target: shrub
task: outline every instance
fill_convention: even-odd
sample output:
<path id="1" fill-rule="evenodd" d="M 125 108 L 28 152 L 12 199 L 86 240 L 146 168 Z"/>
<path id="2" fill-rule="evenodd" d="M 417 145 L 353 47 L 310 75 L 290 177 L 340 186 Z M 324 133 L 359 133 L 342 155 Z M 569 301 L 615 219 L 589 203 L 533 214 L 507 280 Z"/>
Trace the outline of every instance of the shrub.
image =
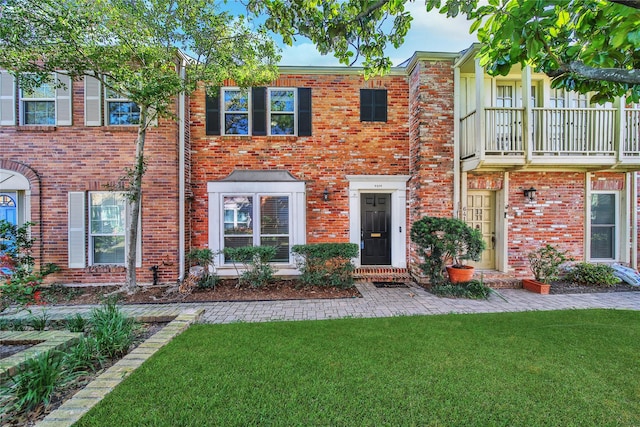
<path id="1" fill-rule="evenodd" d="M 454 297 L 474 299 L 487 299 L 491 291 L 481 280 L 474 280 L 464 283 L 435 285 L 431 287 L 431 292 L 438 296 L 447 297 Z"/>
<path id="2" fill-rule="evenodd" d="M 88 321 L 77 312 L 74 316 L 70 316 L 65 319 L 65 327 L 71 332 L 84 332 L 87 325 Z"/>
<path id="3" fill-rule="evenodd" d="M 614 270 L 611 266 L 603 264 L 591 264 L 583 262 L 575 265 L 569 273 L 568 276 L 568 280 L 581 285 L 609 287 L 614 285 L 620 282 L 620 279 L 614 275 Z"/>
<path id="4" fill-rule="evenodd" d="M 125 316 L 118 308 L 114 300 L 109 299 L 99 308 L 94 308 L 91 313 L 90 323 L 91 325 L 91 330 L 90 334 L 96 339 L 100 354 L 108 358 L 113 358 L 122 356 L 127 353 L 134 339 L 134 329 L 135 323 L 132 319 Z"/>
<path id="5" fill-rule="evenodd" d="M 64 382 L 64 374 L 61 356 L 59 352 L 51 351 L 47 351 L 26 360 L 15 375 L 10 377 L 9 391 L 14 400 L 12 408 L 18 411 L 29 411 L 41 404 L 48 405 L 51 397 L 56 388 Z"/>
<path id="6" fill-rule="evenodd" d="M 214 252 L 208 248 L 204 248 L 200 249 L 193 249 L 188 253 L 186 259 L 190 262 L 190 266 L 198 265 L 203 267 L 203 274 L 199 279 L 197 285 L 198 288 L 215 288 L 216 285 L 219 279 L 215 272 L 215 266 L 213 258 Z"/>
<path id="7" fill-rule="evenodd" d="M 485 248 L 485 243 L 479 230 L 471 227 L 463 221 L 455 218 L 440 218 L 427 216 L 415 222 L 411 229 L 411 241 L 417 244 L 417 252 L 425 261 L 419 266 L 429 278 L 432 285 L 443 285 L 446 281 L 442 273 L 447 262 L 451 261 L 454 266 L 461 265 L 464 260 L 470 260 L 479 261 L 482 253 Z"/>
<path id="8" fill-rule="evenodd" d="M 36 331 L 43 331 L 48 326 L 49 318 L 48 314 L 43 310 L 40 316 L 32 315 L 27 319 L 27 325 L 31 327 Z"/>
<path id="9" fill-rule="evenodd" d="M 71 372 L 97 371 L 97 367 L 102 367 L 106 358 L 100 352 L 100 347 L 98 342 L 95 337 L 90 336 L 88 337 L 83 337 L 74 345 L 67 350 L 63 358 L 63 362 L 65 369 Z"/>
<path id="10" fill-rule="evenodd" d="M 246 246 L 248 247 L 226 248 L 223 251 L 225 256 L 229 258 L 233 263 L 238 273 L 237 263 L 243 264 L 243 271 L 239 276 L 239 284 L 248 284 L 255 287 L 264 286 L 274 279 L 273 277 L 276 271 L 273 266 L 269 264 L 276 254 L 276 248 L 271 246 Z"/>
<path id="11" fill-rule="evenodd" d="M 571 260 L 571 258 L 566 256 L 568 251 L 561 252 L 547 243 L 546 245 L 528 254 L 528 258 L 530 266 L 536 280 L 545 283 L 549 283 L 558 280 L 559 276 L 560 266 L 564 263 Z"/>
<path id="12" fill-rule="evenodd" d="M 297 245 L 292 247 L 292 252 L 298 256 L 297 261 L 297 265 L 301 272 L 300 280 L 304 285 L 327 286 L 334 286 L 345 289 L 353 286 L 353 275 L 354 267 L 350 260 L 358 255 L 358 245 L 351 243 L 325 243 L 321 244 Z"/>

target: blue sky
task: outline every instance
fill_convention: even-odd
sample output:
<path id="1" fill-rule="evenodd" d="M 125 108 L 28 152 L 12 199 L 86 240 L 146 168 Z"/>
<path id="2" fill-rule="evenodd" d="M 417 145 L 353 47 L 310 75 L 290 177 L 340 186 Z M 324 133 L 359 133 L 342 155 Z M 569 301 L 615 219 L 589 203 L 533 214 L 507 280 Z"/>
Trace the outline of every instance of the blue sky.
<path id="1" fill-rule="evenodd" d="M 476 36 L 469 34 L 469 27 L 472 23 L 461 17 L 452 19 L 433 11 L 426 13 L 424 2 L 419 0 L 406 5 L 413 18 L 412 25 L 403 45 L 398 49 L 389 48 L 387 52 L 394 65 L 398 65 L 412 56 L 415 51 L 447 52 L 458 52 L 468 47 L 476 40 Z M 282 50 L 282 59 L 279 65 L 322 66 L 340 65 L 337 60 L 330 54 L 323 57 L 308 39 L 300 37 L 293 46 L 286 46 L 280 43 Z M 234 10 L 234 2 L 230 1 L 227 6 Z M 237 7 L 243 11 L 243 7 L 238 2 Z M 273 38 L 277 41 L 282 41 L 277 37 Z"/>

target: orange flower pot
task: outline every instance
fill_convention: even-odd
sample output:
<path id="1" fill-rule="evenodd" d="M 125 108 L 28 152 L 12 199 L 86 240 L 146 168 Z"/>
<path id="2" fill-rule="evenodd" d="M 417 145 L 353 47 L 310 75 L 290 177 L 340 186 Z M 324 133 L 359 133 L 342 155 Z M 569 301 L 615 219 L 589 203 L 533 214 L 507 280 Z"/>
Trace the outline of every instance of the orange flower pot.
<path id="1" fill-rule="evenodd" d="M 549 294 L 551 285 L 537 281 L 533 279 L 522 279 L 522 288 L 535 293 L 544 294 Z"/>
<path id="2" fill-rule="evenodd" d="M 465 266 L 456 266 L 458 267 L 448 266 L 446 267 L 450 282 L 455 284 L 456 283 L 463 283 L 471 281 L 474 273 L 474 266 L 463 265 Z"/>

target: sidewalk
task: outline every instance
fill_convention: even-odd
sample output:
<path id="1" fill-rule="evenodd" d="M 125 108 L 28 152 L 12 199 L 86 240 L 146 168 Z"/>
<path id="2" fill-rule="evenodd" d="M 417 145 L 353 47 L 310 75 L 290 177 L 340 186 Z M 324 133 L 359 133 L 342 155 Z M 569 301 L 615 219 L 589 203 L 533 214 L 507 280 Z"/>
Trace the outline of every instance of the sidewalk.
<path id="1" fill-rule="evenodd" d="M 442 298 L 432 295 L 420 287 L 414 286 L 407 288 L 377 288 L 369 283 L 358 283 L 357 286 L 363 298 L 304 300 L 197 303 L 128 305 L 121 306 L 123 311 L 132 316 L 149 318 L 175 316 L 187 309 L 201 308 L 205 310 L 199 322 L 208 323 L 256 322 L 335 319 L 347 317 L 358 318 L 385 317 L 408 315 L 428 315 L 454 313 L 514 312 L 520 311 L 601 308 L 640 310 L 640 292 L 628 292 L 558 295 L 539 295 L 520 289 L 504 289 L 498 291 L 503 299 L 493 293 L 488 300 L 475 300 Z M 32 307 L 32 314 L 36 315 L 44 309 L 50 319 L 62 319 L 76 313 L 88 313 L 93 306 L 49 306 L 44 308 Z M 28 317 L 30 313 L 22 312 L 15 317 Z"/>

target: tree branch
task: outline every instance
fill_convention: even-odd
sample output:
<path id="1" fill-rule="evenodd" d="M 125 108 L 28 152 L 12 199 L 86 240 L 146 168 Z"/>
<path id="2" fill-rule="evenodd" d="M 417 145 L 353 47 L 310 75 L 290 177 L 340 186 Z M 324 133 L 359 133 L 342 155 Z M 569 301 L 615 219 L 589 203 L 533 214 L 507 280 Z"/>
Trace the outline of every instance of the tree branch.
<path id="1" fill-rule="evenodd" d="M 372 4 L 366 9 L 360 12 L 354 19 L 354 20 L 358 20 L 367 16 L 376 10 L 379 9 L 389 2 L 391 0 L 378 0 L 377 2 Z"/>
<path id="2" fill-rule="evenodd" d="M 631 70 L 616 68 L 599 68 L 587 66 L 582 61 L 575 61 L 561 65 L 557 71 L 546 73 L 551 77 L 557 77 L 568 72 L 574 73 L 586 78 L 593 80 L 597 80 L 620 83 L 624 83 L 632 85 L 640 85 L 640 69 L 631 69 Z"/>

